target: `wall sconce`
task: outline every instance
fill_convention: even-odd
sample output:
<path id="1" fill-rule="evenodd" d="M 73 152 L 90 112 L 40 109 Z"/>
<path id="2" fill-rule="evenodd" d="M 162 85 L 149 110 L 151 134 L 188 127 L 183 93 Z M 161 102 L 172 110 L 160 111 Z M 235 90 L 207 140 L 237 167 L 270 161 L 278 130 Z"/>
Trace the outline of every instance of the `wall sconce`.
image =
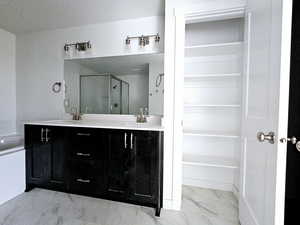
<path id="1" fill-rule="evenodd" d="M 144 36 L 146 35 L 136 36 L 127 36 L 126 40 L 125 41 L 126 45 L 130 45 L 131 43 L 131 39 L 138 39 L 139 41 L 139 45 L 143 47 L 150 44 L 150 38 L 154 38 L 155 43 L 159 43 L 160 41 L 160 37 L 158 33 L 155 35 L 148 35 Z"/>
<path id="2" fill-rule="evenodd" d="M 70 49 L 71 48 L 75 48 L 78 52 L 82 52 L 87 51 L 87 50 L 92 48 L 91 42 L 89 41 L 87 42 L 82 42 L 72 43 L 68 43 L 64 45 L 64 51 L 67 53 Z"/>

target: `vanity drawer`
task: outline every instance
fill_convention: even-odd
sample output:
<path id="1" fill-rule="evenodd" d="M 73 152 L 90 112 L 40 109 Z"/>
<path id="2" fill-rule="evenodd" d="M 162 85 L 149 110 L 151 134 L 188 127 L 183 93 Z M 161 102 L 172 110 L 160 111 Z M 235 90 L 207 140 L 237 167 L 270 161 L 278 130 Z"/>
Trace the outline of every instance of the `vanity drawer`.
<path id="1" fill-rule="evenodd" d="M 101 174 L 98 174 L 99 169 L 94 165 L 93 164 L 88 162 L 84 163 L 77 160 L 71 162 L 71 168 L 69 185 L 71 192 L 90 194 L 92 195 L 97 193 L 100 189 L 99 184 L 101 180 Z"/>
<path id="2" fill-rule="evenodd" d="M 79 128 L 75 128 L 70 131 L 70 136 L 72 141 L 70 144 L 70 153 L 72 158 L 83 160 L 93 160 L 100 159 L 102 154 L 103 154 L 103 150 L 105 146 L 102 130 L 100 129 Z"/>

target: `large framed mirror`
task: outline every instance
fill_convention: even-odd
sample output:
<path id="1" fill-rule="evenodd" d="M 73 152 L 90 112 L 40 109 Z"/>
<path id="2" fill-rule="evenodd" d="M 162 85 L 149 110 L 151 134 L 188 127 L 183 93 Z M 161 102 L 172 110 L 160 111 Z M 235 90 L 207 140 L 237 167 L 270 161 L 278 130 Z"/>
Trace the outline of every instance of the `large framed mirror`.
<path id="1" fill-rule="evenodd" d="M 76 111 L 82 114 L 119 114 L 134 115 L 138 114 L 141 108 L 146 109 L 150 115 L 163 115 L 163 105 L 164 85 L 163 81 L 164 75 L 164 69 L 163 54 L 146 54 L 142 55 L 119 56 L 111 57 L 105 57 L 86 59 L 79 59 L 65 60 L 64 65 L 64 78 L 66 87 L 64 104 L 66 113 L 71 113 Z"/>

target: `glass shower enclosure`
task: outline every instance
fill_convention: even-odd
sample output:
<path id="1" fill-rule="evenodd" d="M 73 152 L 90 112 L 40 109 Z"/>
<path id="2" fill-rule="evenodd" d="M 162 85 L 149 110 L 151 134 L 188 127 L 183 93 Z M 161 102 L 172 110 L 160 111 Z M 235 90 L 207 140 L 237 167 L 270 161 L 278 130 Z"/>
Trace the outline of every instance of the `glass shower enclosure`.
<path id="1" fill-rule="evenodd" d="M 129 114 L 129 83 L 126 82 L 110 74 L 102 74 L 98 75 L 80 75 L 80 113 L 87 114 Z"/>

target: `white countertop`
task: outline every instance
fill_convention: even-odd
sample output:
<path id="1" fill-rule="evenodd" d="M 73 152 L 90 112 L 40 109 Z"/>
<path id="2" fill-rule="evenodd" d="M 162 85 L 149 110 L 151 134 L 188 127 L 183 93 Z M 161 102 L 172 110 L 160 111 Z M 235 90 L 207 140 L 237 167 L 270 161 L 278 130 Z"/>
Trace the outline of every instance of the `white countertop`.
<path id="1" fill-rule="evenodd" d="M 33 125 L 55 126 L 68 127 L 76 127 L 95 128 L 114 129 L 135 130 L 156 131 L 164 131 L 164 127 L 156 124 L 148 123 L 138 123 L 130 121 L 126 121 L 94 120 L 81 120 L 77 121 L 73 120 L 51 120 L 49 121 L 41 121 L 27 122 L 24 124 Z"/>

